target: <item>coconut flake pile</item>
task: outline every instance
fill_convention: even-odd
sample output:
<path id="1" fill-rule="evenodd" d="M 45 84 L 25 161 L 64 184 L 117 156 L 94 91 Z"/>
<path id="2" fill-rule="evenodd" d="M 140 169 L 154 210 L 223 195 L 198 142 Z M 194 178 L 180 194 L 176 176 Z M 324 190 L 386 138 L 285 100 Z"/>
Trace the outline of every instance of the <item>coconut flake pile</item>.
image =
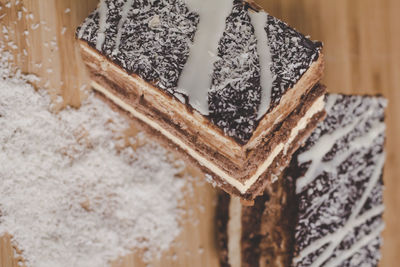
<path id="1" fill-rule="evenodd" d="M 135 151 L 130 147 L 122 148 L 124 139 L 121 133 L 129 126 L 127 122 L 100 100 L 91 96 L 79 110 L 67 109 L 56 115 L 50 111 L 50 97 L 43 91 L 36 92 L 26 81 L 30 78 L 17 73 L 13 75 L 8 61 L 10 56 L 0 49 L 0 236 L 6 233 L 13 235 L 13 241 L 21 250 L 28 266 L 36 267 L 73 266 L 77 267 L 108 266 L 112 260 L 132 252 L 132 248 L 145 249 L 144 257 L 148 260 L 169 248 L 180 232 L 179 223 L 182 213 L 180 208 L 184 193 L 185 179 L 177 177 L 184 167 L 183 163 L 171 162 L 167 152 L 159 146 L 152 144 L 144 145 Z"/>

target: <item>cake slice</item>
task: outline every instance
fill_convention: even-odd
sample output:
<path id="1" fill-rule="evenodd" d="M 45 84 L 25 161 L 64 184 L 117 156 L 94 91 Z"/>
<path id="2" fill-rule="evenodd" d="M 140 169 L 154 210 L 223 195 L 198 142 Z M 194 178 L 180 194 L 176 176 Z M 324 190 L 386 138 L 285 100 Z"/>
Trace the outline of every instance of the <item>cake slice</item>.
<path id="1" fill-rule="evenodd" d="M 150 128 L 153 135 L 160 136 L 195 163 L 204 171 L 211 182 L 228 192 L 250 201 L 263 192 L 270 182 L 272 175 L 279 172 L 300 140 L 304 139 L 324 116 L 324 87 L 316 86 L 323 73 L 323 57 L 321 53 L 321 43 L 311 41 L 284 23 L 262 11 L 256 13 L 247 2 L 236 0 L 162 0 L 158 1 L 102 0 L 97 8 L 76 31 L 83 57 L 91 75 L 93 88 Z"/>
<path id="2" fill-rule="evenodd" d="M 310 266 L 377 266 L 380 258 L 381 232 L 384 226 L 382 216 L 384 211 L 382 174 L 385 158 L 384 148 L 385 138 L 384 110 L 387 102 L 382 97 L 330 95 L 327 98 L 327 117 L 312 134 L 303 147 L 296 152 L 290 165 L 276 182 L 276 190 L 266 192 L 265 196 L 256 199 L 254 207 L 243 207 L 236 197 L 231 199 L 225 194 L 220 195 L 218 217 L 219 243 L 221 248 L 221 261 L 224 266 L 291 266 L 295 267 Z"/>

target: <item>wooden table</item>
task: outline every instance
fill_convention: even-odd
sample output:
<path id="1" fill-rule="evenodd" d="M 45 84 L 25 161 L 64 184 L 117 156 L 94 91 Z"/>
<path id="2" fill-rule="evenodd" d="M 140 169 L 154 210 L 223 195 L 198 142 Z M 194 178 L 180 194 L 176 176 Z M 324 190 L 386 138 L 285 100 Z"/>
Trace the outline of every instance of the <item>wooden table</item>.
<path id="1" fill-rule="evenodd" d="M 385 213 L 386 229 L 384 233 L 384 243 L 382 266 L 395 266 L 400 260 L 400 191 L 400 141 L 396 138 L 400 136 L 400 29 L 400 0 L 258 0 L 262 5 L 272 14 L 288 22 L 302 32 L 324 42 L 327 65 L 324 81 L 330 92 L 336 92 L 360 94 L 383 94 L 391 101 L 387 113 L 388 134 L 387 151 L 387 161 L 384 178 L 386 183 L 385 202 L 387 208 Z M 36 85 L 47 88 L 54 97 L 59 93 L 64 97 L 64 105 L 78 106 L 83 96 L 79 91 L 88 84 L 87 77 L 74 41 L 74 29 L 96 6 L 98 0 L 22 0 L 17 7 L 5 8 L 6 0 L 0 0 L 1 10 L 0 15 L 7 14 L 0 21 L 2 25 L 6 25 L 9 29 L 8 36 L 17 46 L 13 48 L 13 43 L 9 43 L 7 48 L 16 55 L 15 62 L 25 72 L 38 74 L 43 80 Z M 217 254 L 214 242 L 214 229 L 213 225 L 215 198 L 215 191 L 207 185 L 197 185 L 194 196 L 188 198 L 187 209 L 192 210 L 194 220 L 188 220 L 184 224 L 184 229 L 175 247 L 160 260 L 156 260 L 153 266 L 218 266 Z M 2 237 L 0 244 L 0 267 L 17 266 L 8 237 Z M 134 253 L 113 264 L 116 267 L 146 266 L 140 261 L 140 253 Z M 23 5 L 29 11 L 20 18 L 17 16 Z M 4 40 L 7 36 L 0 32 L 0 38 Z M 30 32 L 27 36 L 24 31 Z"/>

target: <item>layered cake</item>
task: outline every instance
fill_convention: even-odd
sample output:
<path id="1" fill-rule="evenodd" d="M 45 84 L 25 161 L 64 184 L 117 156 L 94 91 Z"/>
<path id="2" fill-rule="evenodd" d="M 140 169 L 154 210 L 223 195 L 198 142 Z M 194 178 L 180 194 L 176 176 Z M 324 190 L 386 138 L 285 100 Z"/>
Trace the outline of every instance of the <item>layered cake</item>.
<path id="1" fill-rule="evenodd" d="M 301 140 L 307 137 L 325 115 L 323 98 L 326 88 L 317 85 L 323 73 L 323 57 L 321 53 L 321 43 L 313 42 L 284 23 L 245 1 L 233 0 L 162 0 L 156 1 L 122 0 L 102 0 L 97 8 L 76 31 L 83 57 L 91 75 L 93 88 L 141 123 L 151 134 L 182 153 L 205 172 L 209 180 L 215 185 L 243 200 L 252 200 L 271 184 L 272 177 L 280 172 Z"/>
<path id="2" fill-rule="evenodd" d="M 277 190 L 268 192 L 262 197 L 256 198 L 254 207 L 243 207 L 235 197 L 231 199 L 225 194 L 220 194 L 218 218 L 219 242 L 221 250 L 221 263 L 225 266 L 291 266 L 295 267 L 308 266 L 377 266 L 380 258 L 381 234 L 384 226 L 382 215 L 384 211 L 383 200 L 383 186 L 382 177 L 385 158 L 384 148 L 385 138 L 384 110 L 387 102 L 381 97 L 330 95 L 327 98 L 327 118 L 319 125 L 306 142 L 295 154 L 289 166 L 277 181 Z"/>

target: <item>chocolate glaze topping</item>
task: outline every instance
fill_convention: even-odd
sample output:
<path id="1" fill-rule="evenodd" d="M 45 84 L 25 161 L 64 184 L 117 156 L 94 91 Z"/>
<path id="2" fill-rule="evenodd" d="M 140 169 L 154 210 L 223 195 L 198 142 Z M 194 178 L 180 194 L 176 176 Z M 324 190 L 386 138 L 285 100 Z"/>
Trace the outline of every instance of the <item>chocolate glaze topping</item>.
<path id="1" fill-rule="evenodd" d="M 273 83 L 271 99 L 271 109 L 280 103 L 281 97 L 285 94 L 288 89 L 293 87 L 307 70 L 312 63 L 318 59 L 319 55 L 319 51 L 322 47 L 322 43 L 318 42 L 314 42 L 307 38 L 303 35 L 291 28 L 285 23 L 272 16 L 268 16 L 268 24 L 266 28 L 268 36 L 269 45 L 271 50 L 272 59 L 273 63 L 271 67 L 272 71 L 276 78 Z"/>
<path id="2" fill-rule="evenodd" d="M 178 80 L 190 53 L 190 44 L 194 39 L 198 23 L 201 18 L 194 12 L 190 11 L 182 0 L 133 0 L 125 19 L 123 13 L 127 0 L 105 0 L 107 16 L 105 32 L 105 39 L 100 52 L 130 73 L 135 73 L 145 80 L 155 85 L 188 104 L 188 97 L 177 89 Z M 234 0 L 235 4 L 231 14 L 227 19 L 226 29 L 221 39 L 218 49 L 218 59 L 215 63 L 209 97 L 210 120 L 222 129 L 229 136 L 242 143 L 248 142 L 258 124 L 257 117 L 261 97 L 259 56 L 257 52 L 254 30 L 248 15 L 248 7 L 238 0 Z M 271 109 L 279 104 L 281 98 L 302 76 L 311 64 L 318 59 L 321 44 L 313 42 L 270 15 L 265 29 L 268 34 L 270 47 L 273 60 L 271 70 L 275 78 L 273 85 L 271 99 Z M 99 10 L 95 10 L 77 30 L 77 37 L 95 48 L 97 43 L 99 28 Z M 119 29 L 120 31 L 120 46 L 116 47 Z"/>
<path id="3" fill-rule="evenodd" d="M 257 50 L 257 42 L 247 9 L 240 1 L 236 1 L 236 3 L 231 14 L 227 19 L 225 32 L 219 44 L 218 55 L 219 59 L 215 64 L 215 68 L 212 83 L 212 87 L 209 93 L 209 98 L 210 118 L 216 125 L 223 129 L 226 134 L 241 141 L 245 141 L 249 140 L 256 126 L 257 111 L 261 101 L 260 72 L 259 60 Z"/>

